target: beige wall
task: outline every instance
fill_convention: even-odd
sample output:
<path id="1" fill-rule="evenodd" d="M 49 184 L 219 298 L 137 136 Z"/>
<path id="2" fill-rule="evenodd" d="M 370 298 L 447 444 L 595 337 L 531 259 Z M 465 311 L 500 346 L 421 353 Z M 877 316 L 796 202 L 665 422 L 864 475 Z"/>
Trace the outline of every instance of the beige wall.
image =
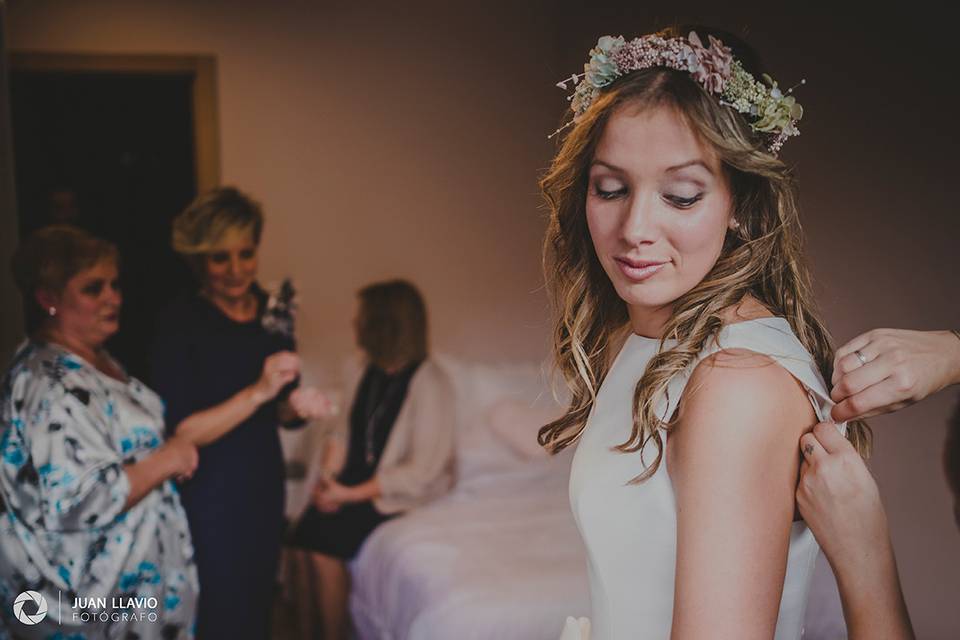
<path id="1" fill-rule="evenodd" d="M 262 253 L 262 275 L 265 283 L 292 274 L 299 286 L 303 304 L 298 331 L 304 355 L 318 377 L 350 347 L 354 291 L 371 280 L 404 276 L 421 286 L 428 300 L 436 347 L 473 358 L 536 358 L 545 354 L 545 298 L 540 291 L 539 245 L 543 224 L 534 177 L 550 156 L 545 134 L 557 120 L 549 86 L 538 81 L 547 68 L 543 51 L 550 51 L 550 33 L 536 28 L 534 15 L 520 10 L 494 15 L 416 10 L 358 10 L 347 3 L 179 2 L 19 2 L 10 7 L 11 48 L 70 52 L 215 54 L 218 62 L 223 183 L 241 186 L 263 202 L 268 218 Z M 517 55 L 491 43 L 486 35 L 494 31 L 514 34 L 525 55 Z M 441 28 L 426 29 L 441 17 Z"/>
<path id="2" fill-rule="evenodd" d="M 581 66 L 584 53 L 601 33 L 638 33 L 654 27 L 658 16 L 648 9 L 556 7 L 504 9 L 392 8 L 358 9 L 345 2 L 318 3 L 14 0 L 8 11 L 12 48 L 57 51 L 215 54 L 218 59 L 223 178 L 259 196 L 270 215 L 262 253 L 265 281 L 290 274 L 298 278 L 304 300 L 300 332 L 303 352 L 315 377 L 331 377 L 332 364 L 348 351 L 353 290 L 371 280 L 400 275 L 420 283 L 430 302 L 436 347 L 467 357 L 487 360 L 540 358 L 545 352 L 547 322 L 538 264 L 543 221 L 534 180 L 553 148 L 543 137 L 556 126 L 565 102 L 553 83 Z M 695 2 L 698 20 L 738 31 L 748 24 L 751 39 L 785 86 L 807 76 L 800 98 L 807 110 L 802 136 L 786 145 L 785 158 L 797 164 L 811 257 L 826 318 L 840 341 L 876 325 L 927 328 L 960 325 L 956 280 L 960 265 L 955 187 L 957 129 L 952 123 L 954 56 L 938 41 L 926 40 L 910 16 L 872 16 L 868 21 L 813 14 L 770 14 L 769 2 L 733 11 L 716 3 Z M 873 423 L 878 438 L 874 468 L 887 504 L 907 598 L 920 638 L 954 638 L 960 631 L 960 544 L 939 462 L 943 428 L 955 391 Z"/>

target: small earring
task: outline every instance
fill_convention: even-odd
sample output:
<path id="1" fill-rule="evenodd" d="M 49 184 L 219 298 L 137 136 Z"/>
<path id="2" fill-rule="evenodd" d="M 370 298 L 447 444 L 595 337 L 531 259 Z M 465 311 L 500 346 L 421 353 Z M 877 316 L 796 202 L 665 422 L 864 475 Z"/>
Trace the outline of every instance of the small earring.
<path id="1" fill-rule="evenodd" d="M 731 230 L 735 230 L 739 228 L 740 226 L 740 222 L 735 219 L 731 219 L 731 220 L 728 226 Z"/>
<path id="2" fill-rule="evenodd" d="M 52 317 L 56 315 L 57 311 L 55 307 L 52 306 L 48 308 L 48 315 Z"/>

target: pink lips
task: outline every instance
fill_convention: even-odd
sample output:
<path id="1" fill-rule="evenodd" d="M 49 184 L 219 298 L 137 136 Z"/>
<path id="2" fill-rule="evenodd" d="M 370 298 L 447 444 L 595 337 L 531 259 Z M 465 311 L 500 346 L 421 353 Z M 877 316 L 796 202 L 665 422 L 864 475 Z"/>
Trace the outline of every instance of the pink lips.
<path id="1" fill-rule="evenodd" d="M 629 279 L 635 282 L 641 282 L 646 280 L 654 275 L 670 262 L 668 261 L 649 261 L 633 260 L 618 256 L 615 260 L 622 273 Z"/>

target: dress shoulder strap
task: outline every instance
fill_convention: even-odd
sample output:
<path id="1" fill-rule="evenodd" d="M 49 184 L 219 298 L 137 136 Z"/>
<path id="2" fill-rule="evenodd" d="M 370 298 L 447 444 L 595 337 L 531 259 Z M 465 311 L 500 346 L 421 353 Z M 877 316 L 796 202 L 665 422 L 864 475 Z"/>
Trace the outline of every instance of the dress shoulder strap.
<path id="1" fill-rule="evenodd" d="M 787 320 L 780 317 L 771 317 L 756 319 L 725 325 L 718 334 L 709 340 L 695 361 L 681 374 L 676 376 L 668 387 L 667 416 L 672 415 L 678 405 L 687 381 L 698 363 L 713 354 L 726 349 L 744 349 L 768 356 L 787 371 L 803 385 L 819 420 L 829 421 L 833 402 L 830 397 L 828 388 L 813 358 L 796 336 Z"/>

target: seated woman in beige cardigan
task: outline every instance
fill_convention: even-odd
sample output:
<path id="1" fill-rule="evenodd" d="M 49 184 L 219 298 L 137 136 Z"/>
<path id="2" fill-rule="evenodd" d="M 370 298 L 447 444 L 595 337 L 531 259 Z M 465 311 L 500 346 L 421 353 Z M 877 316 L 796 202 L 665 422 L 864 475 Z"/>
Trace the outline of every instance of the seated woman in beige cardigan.
<path id="1" fill-rule="evenodd" d="M 311 503 L 296 526 L 291 543 L 309 552 L 317 610 L 322 619 L 323 637 L 332 640 L 347 638 L 348 574 L 344 562 L 352 558 L 375 528 L 394 515 L 423 504 L 445 493 L 453 483 L 454 432 L 455 410 L 453 385 L 446 374 L 427 356 L 427 322 L 424 302 L 414 286 L 402 280 L 369 285 L 358 292 L 359 306 L 354 325 L 357 342 L 366 355 L 367 366 L 359 382 L 343 427 L 323 450 Z M 308 607 L 300 619 L 305 637 L 312 637 L 313 618 Z"/>

